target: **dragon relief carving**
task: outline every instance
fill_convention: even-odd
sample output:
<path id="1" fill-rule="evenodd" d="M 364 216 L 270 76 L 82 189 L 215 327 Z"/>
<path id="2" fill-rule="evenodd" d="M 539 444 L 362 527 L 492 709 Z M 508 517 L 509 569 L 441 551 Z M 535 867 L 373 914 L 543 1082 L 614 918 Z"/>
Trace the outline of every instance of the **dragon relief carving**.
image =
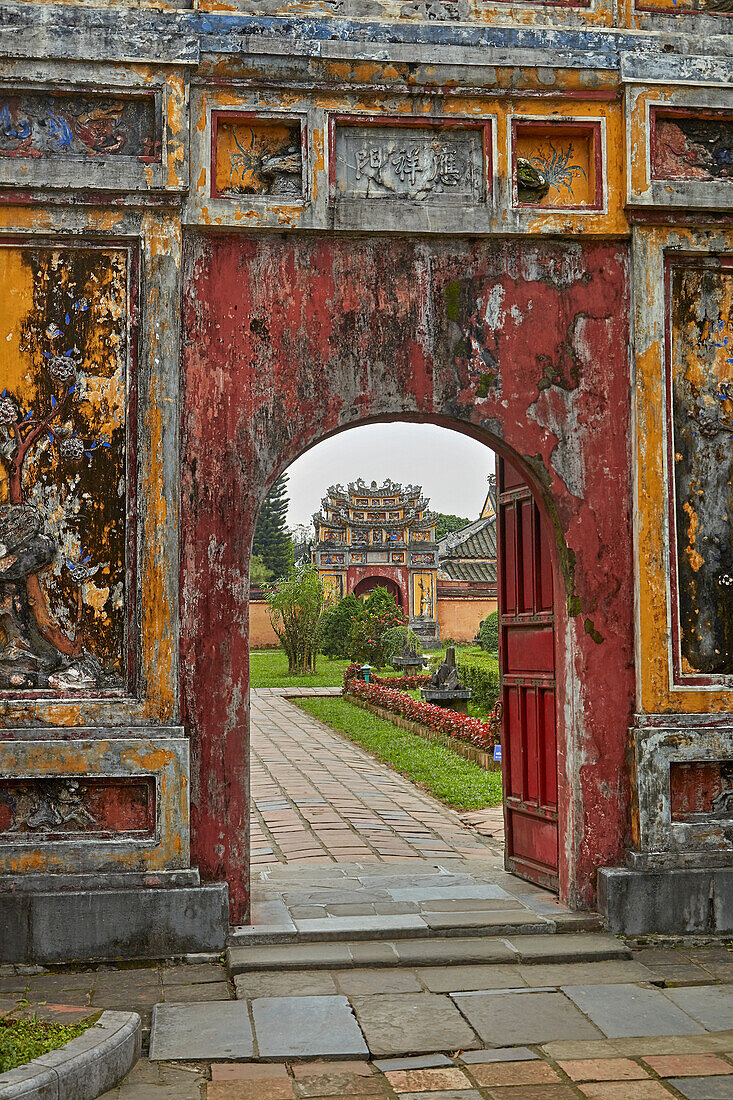
<path id="1" fill-rule="evenodd" d="M 87 788 L 75 779 L 54 779 L 47 781 L 30 782 L 11 796 L 6 798 L 11 807 L 12 823 L 8 829 L 9 833 L 24 832 L 45 833 L 85 831 L 96 828 L 98 823 L 85 804 L 88 794 Z"/>

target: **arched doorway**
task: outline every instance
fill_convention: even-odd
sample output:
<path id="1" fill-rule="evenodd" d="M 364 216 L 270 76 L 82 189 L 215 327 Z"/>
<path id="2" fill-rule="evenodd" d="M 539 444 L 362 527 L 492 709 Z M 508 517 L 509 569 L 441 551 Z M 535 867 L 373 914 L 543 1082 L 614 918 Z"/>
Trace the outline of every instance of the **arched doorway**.
<path id="1" fill-rule="evenodd" d="M 394 597 L 398 607 L 404 608 L 405 604 L 401 588 L 393 578 L 386 576 L 380 576 L 370 575 L 359 580 L 353 590 L 354 594 L 358 597 L 366 597 L 378 587 L 385 588 Z"/>
<path id="2" fill-rule="evenodd" d="M 593 904 L 597 866 L 619 862 L 627 829 L 628 775 L 625 764 L 626 734 L 633 709 L 633 602 L 627 348 L 628 259 L 625 246 L 601 241 L 433 240 L 390 238 L 388 248 L 382 239 L 222 235 L 192 237 L 187 244 L 182 589 L 183 638 L 181 668 L 185 717 L 192 739 L 192 817 L 194 854 L 206 879 L 229 879 L 233 919 L 241 921 L 247 905 L 248 783 L 247 771 L 248 673 L 246 572 L 253 525 L 268 488 L 293 459 L 323 438 L 357 424 L 400 419 L 438 423 L 481 439 L 512 463 L 543 517 L 555 589 L 554 650 L 556 666 L 558 887 L 562 899 L 578 906 Z"/>

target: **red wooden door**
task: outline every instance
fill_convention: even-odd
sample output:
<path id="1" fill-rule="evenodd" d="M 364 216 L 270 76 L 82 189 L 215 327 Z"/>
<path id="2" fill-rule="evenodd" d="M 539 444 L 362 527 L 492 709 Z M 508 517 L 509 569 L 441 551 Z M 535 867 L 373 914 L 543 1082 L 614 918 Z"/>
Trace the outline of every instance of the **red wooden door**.
<path id="1" fill-rule="evenodd" d="M 552 567 L 547 540 L 540 513 L 525 478 L 506 460 L 498 459 L 498 482 L 499 652 L 503 699 L 502 757 L 507 868 L 525 878 L 557 890 L 558 883 L 558 835 L 554 628 Z"/>

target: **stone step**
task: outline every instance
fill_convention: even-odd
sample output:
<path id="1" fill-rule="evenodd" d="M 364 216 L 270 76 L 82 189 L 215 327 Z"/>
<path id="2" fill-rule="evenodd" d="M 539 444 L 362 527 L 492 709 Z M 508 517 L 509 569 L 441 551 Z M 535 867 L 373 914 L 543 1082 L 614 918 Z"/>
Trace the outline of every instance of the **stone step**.
<path id="1" fill-rule="evenodd" d="M 550 935 L 545 932 L 539 935 L 523 934 L 462 937 L 458 936 L 359 940 L 343 939 L 335 941 L 233 945 L 226 952 L 227 967 L 231 976 L 253 971 L 331 970 L 372 967 L 403 967 L 517 963 L 551 963 L 590 962 L 631 958 L 631 952 L 625 944 L 611 936 L 587 932 Z"/>
<path id="2" fill-rule="evenodd" d="M 606 931 L 603 919 L 596 913 L 559 913 L 548 918 L 529 911 L 509 911 L 443 912 L 401 915 L 383 915 L 355 917 L 331 917 L 297 920 L 284 924 L 258 924 L 230 929 L 229 946 L 321 943 L 325 942 L 410 939 L 423 938 L 504 936 Z"/>

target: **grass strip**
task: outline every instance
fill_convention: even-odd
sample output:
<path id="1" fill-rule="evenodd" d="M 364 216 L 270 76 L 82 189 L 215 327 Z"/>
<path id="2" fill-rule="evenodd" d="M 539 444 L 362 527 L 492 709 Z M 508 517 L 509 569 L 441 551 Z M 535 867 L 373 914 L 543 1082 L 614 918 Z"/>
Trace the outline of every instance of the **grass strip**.
<path id="1" fill-rule="evenodd" d="M 90 1019 L 73 1024 L 61 1024 L 35 1017 L 17 1020 L 0 1016 L 0 1073 L 13 1069 L 62 1046 L 81 1035 L 98 1019 L 99 1013 Z"/>
<path id="2" fill-rule="evenodd" d="M 321 655 L 317 658 L 317 672 L 313 675 L 290 675 L 288 671 L 288 659 L 282 648 L 268 651 L 252 652 L 250 656 L 250 687 L 255 688 L 282 687 L 325 687 L 342 685 L 344 672 L 350 662 L 346 660 L 334 660 Z"/>
<path id="3" fill-rule="evenodd" d="M 412 733 L 355 706 L 346 699 L 313 697 L 293 700 L 302 709 L 371 753 L 381 761 L 448 806 L 463 810 L 478 809 L 499 804 L 502 800 L 501 773 L 487 771 L 461 757 L 446 747 L 427 741 Z"/>

